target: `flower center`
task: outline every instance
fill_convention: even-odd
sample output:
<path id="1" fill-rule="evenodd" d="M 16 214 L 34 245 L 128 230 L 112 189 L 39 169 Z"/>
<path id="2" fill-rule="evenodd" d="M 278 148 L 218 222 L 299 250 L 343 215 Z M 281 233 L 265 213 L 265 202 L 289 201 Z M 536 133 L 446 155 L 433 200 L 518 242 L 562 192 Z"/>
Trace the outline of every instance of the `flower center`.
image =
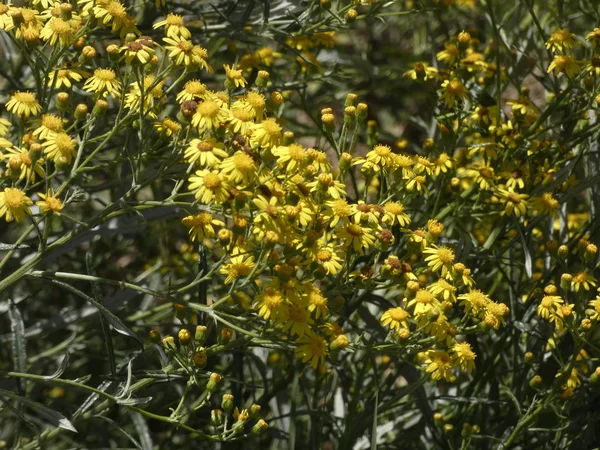
<path id="1" fill-rule="evenodd" d="M 204 184 L 205 187 L 210 190 L 216 190 L 221 184 L 221 180 L 218 174 L 210 172 L 205 175 L 203 180 Z"/>

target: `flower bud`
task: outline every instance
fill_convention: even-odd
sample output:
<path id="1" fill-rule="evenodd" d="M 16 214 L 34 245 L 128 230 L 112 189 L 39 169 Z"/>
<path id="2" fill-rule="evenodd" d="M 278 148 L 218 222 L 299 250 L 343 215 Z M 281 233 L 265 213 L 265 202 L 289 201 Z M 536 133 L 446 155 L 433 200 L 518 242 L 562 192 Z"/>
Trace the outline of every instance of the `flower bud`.
<path id="1" fill-rule="evenodd" d="M 325 131 L 331 133 L 334 131 L 335 125 L 335 117 L 332 113 L 328 113 L 321 116 L 321 120 L 323 123 Z"/>
<path id="2" fill-rule="evenodd" d="M 161 335 L 159 331 L 157 330 L 151 330 L 149 333 L 149 339 L 152 343 L 157 344 L 161 342 Z"/>
<path id="3" fill-rule="evenodd" d="M 179 304 L 174 304 L 173 307 L 175 313 L 175 317 L 181 320 L 185 319 L 187 312 L 185 305 Z"/>
<path id="4" fill-rule="evenodd" d="M 265 432 L 268 428 L 268 426 L 267 422 L 262 419 L 261 419 L 252 427 L 251 432 L 253 435 L 258 436 Z"/>
<path id="5" fill-rule="evenodd" d="M 193 362 L 196 367 L 203 367 L 206 365 L 207 361 L 207 354 L 204 347 L 197 347 L 192 357 Z"/>
<path id="6" fill-rule="evenodd" d="M 349 345 L 349 341 L 347 337 L 343 334 L 339 334 L 330 344 L 330 348 L 333 352 L 342 350 L 348 347 Z"/>
<path id="7" fill-rule="evenodd" d="M 186 345 L 190 343 L 192 338 L 191 334 L 188 329 L 183 328 L 179 330 L 178 335 L 178 339 L 181 345 Z"/>
<path id="8" fill-rule="evenodd" d="M 266 87 L 270 78 L 270 76 L 269 72 L 262 70 L 260 70 L 257 75 L 256 80 L 255 82 L 257 87 L 260 89 L 262 89 Z"/>
<path id="9" fill-rule="evenodd" d="M 558 248 L 558 252 L 557 252 L 559 257 L 563 258 L 563 259 L 567 257 L 569 253 L 569 249 L 567 245 L 560 245 Z"/>
<path id="10" fill-rule="evenodd" d="M 74 116 L 76 120 L 84 120 L 86 117 L 88 113 L 88 106 L 82 103 L 77 105 L 74 112 Z"/>
<path id="11" fill-rule="evenodd" d="M 533 353 L 529 351 L 530 352 L 526 352 L 524 356 L 525 363 L 529 365 L 533 364 L 534 360 L 534 355 Z"/>
<path id="12" fill-rule="evenodd" d="M 344 123 L 348 125 L 352 124 L 354 121 L 356 113 L 356 108 L 353 106 L 349 106 L 345 108 L 344 113 Z"/>
<path id="13" fill-rule="evenodd" d="M 224 419 L 224 414 L 222 410 L 218 409 L 213 409 L 211 412 L 210 421 L 211 425 L 216 428 L 220 427 L 223 423 Z"/>
<path id="14" fill-rule="evenodd" d="M 536 390 L 538 390 L 542 388 L 543 386 L 543 380 L 541 376 L 537 375 L 535 375 L 529 382 L 530 387 Z"/>
<path id="15" fill-rule="evenodd" d="M 356 101 L 358 97 L 356 94 L 352 93 L 348 93 L 346 97 L 344 106 L 346 107 L 350 106 L 354 106 Z"/>
<path id="16" fill-rule="evenodd" d="M 357 11 L 354 9 L 350 9 L 346 12 L 345 17 L 345 19 L 347 23 L 351 23 L 355 21 L 358 15 Z"/>
<path id="17" fill-rule="evenodd" d="M 368 114 L 368 105 L 365 103 L 359 103 L 356 108 L 356 118 L 360 121 L 362 121 L 366 119 Z"/>
<path id="18" fill-rule="evenodd" d="M 97 100 L 93 109 L 92 114 L 97 118 L 103 116 L 109 106 L 107 102 L 104 100 Z"/>
<path id="19" fill-rule="evenodd" d="M 546 248 L 550 254 L 550 255 L 555 256 L 557 255 L 558 249 L 558 241 L 554 240 L 551 240 L 546 243 Z"/>
<path id="20" fill-rule="evenodd" d="M 220 334 L 218 340 L 219 344 L 223 345 L 228 344 L 231 340 L 233 333 L 231 329 L 227 328 L 223 328 L 220 332 Z"/>
<path id="21" fill-rule="evenodd" d="M 346 152 L 344 152 L 340 157 L 339 164 L 338 162 L 339 169 L 342 173 L 343 172 L 347 170 L 351 167 L 352 159 L 352 155 Z"/>
<path id="22" fill-rule="evenodd" d="M 252 404 L 249 409 L 248 411 L 251 419 L 256 419 L 259 415 L 261 411 L 261 406 L 257 404 Z"/>
<path id="23" fill-rule="evenodd" d="M 214 392 L 222 381 L 222 376 L 214 372 L 213 371 L 210 376 L 206 386 L 207 391 L 210 393 Z"/>
<path id="24" fill-rule="evenodd" d="M 230 230 L 226 229 L 222 228 L 224 229 L 220 229 L 217 235 L 219 242 L 224 247 L 229 245 L 233 237 L 233 232 Z"/>
<path id="25" fill-rule="evenodd" d="M 598 247 L 594 244 L 591 244 L 591 243 L 586 246 L 584 254 L 585 259 L 591 262 L 595 260 L 598 252 Z"/>
<path id="26" fill-rule="evenodd" d="M 289 145 L 293 143 L 295 138 L 295 137 L 294 133 L 290 131 L 287 131 L 283 133 L 283 144 L 285 145 Z"/>
<path id="27" fill-rule="evenodd" d="M 67 92 L 61 92 L 56 95 L 57 108 L 62 111 L 66 111 L 68 108 L 69 104 L 70 96 Z"/>
<path id="28" fill-rule="evenodd" d="M 590 377 L 590 382 L 593 384 L 598 385 L 600 382 L 600 367 L 597 367 L 594 371 Z"/>
<path id="29" fill-rule="evenodd" d="M 331 9 L 331 0 L 320 0 L 320 5 L 322 9 L 327 10 Z"/>
<path id="30" fill-rule="evenodd" d="M 572 278 L 573 278 L 571 274 L 567 273 L 565 273 L 561 275 L 561 280 L 560 284 L 561 288 L 565 290 L 569 290 L 571 287 Z"/>
<path id="31" fill-rule="evenodd" d="M 167 350 L 176 350 L 176 346 L 174 337 L 172 336 L 166 336 L 166 337 L 162 339 L 162 343 L 163 347 Z"/>
<path id="32" fill-rule="evenodd" d="M 86 60 L 90 60 L 96 57 L 97 53 L 94 47 L 90 46 L 86 46 L 82 49 L 81 53 L 82 57 L 86 59 Z"/>
<path id="33" fill-rule="evenodd" d="M 279 106 L 283 104 L 284 100 L 283 96 L 280 92 L 276 91 L 275 91 L 271 93 L 270 98 L 271 102 L 277 106 Z"/>
<path id="34" fill-rule="evenodd" d="M 203 325 L 198 325 L 197 327 L 196 325 L 194 340 L 195 338 L 196 343 L 200 344 L 204 343 L 206 337 L 207 331 L 207 327 Z"/>
<path id="35" fill-rule="evenodd" d="M 233 406 L 234 396 L 230 394 L 223 394 L 222 399 L 221 408 L 226 412 L 230 412 L 233 408 Z"/>

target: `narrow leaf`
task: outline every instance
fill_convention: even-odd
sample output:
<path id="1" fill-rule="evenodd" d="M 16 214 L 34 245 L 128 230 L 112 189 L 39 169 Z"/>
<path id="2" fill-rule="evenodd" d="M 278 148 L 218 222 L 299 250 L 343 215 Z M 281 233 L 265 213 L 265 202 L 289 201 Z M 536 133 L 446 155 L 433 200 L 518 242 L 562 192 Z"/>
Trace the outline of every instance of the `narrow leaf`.
<path id="1" fill-rule="evenodd" d="M 25 328 L 21 313 L 13 301 L 9 299 L 9 315 L 11 328 L 13 355 L 15 371 L 17 372 L 26 373 L 26 362 L 27 358 L 26 353 Z M 21 392 L 25 392 L 25 380 L 19 378 L 18 383 L 19 389 Z"/>
<path id="2" fill-rule="evenodd" d="M 143 416 L 139 413 L 131 411 L 131 415 L 138 434 L 139 436 L 139 440 L 142 450 L 153 450 L 153 444 L 149 429 L 147 424 Z"/>
<path id="3" fill-rule="evenodd" d="M 12 392 L 0 389 L 0 395 L 4 396 L 16 401 L 20 402 L 33 410 L 48 423 L 55 427 L 62 428 L 74 432 L 78 432 L 70 421 L 60 413 L 45 406 L 39 403 L 22 396 L 16 394 Z"/>

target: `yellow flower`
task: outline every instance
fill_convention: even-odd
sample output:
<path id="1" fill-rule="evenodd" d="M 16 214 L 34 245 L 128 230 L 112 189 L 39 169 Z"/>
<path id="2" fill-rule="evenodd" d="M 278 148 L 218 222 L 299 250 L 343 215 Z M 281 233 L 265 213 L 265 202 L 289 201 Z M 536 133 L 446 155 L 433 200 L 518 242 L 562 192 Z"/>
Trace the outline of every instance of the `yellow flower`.
<path id="1" fill-rule="evenodd" d="M 592 287 L 596 286 L 597 279 L 592 275 L 585 272 L 579 272 L 573 276 L 571 284 L 575 292 L 580 292 L 579 291 L 582 286 L 584 290 L 588 291 Z"/>
<path id="2" fill-rule="evenodd" d="M 556 55 L 550 65 L 547 71 L 548 73 L 552 72 L 556 76 L 562 73 L 564 73 L 570 78 L 577 74 L 579 70 L 579 66 L 577 62 L 569 55 Z"/>
<path id="3" fill-rule="evenodd" d="M 352 249 L 360 254 L 364 254 L 364 249 L 372 246 L 375 241 L 374 233 L 373 229 L 361 226 L 360 224 L 350 223 L 335 228 L 335 233 L 337 238 L 343 240 L 343 244 L 344 246 Z"/>
<path id="4" fill-rule="evenodd" d="M 164 136 L 169 137 L 180 132 L 181 128 L 181 124 L 174 120 L 168 117 L 167 117 L 162 120 L 153 123 L 153 127 L 157 130 L 157 132 Z"/>
<path id="5" fill-rule="evenodd" d="M 63 132 L 63 119 L 53 114 L 45 114 L 41 116 L 40 122 L 40 126 L 34 130 L 33 135 L 43 140 L 51 137 L 57 133 Z"/>
<path id="6" fill-rule="evenodd" d="M 208 139 L 193 139 L 189 144 L 184 153 L 184 160 L 188 163 L 195 163 L 201 167 L 214 167 L 219 165 L 222 159 L 228 156 L 227 152 L 223 149 L 224 145 L 213 138 Z"/>
<path id="7" fill-rule="evenodd" d="M 99 68 L 94 71 L 93 76 L 88 79 L 83 86 L 83 90 L 94 93 L 100 97 L 105 97 L 110 94 L 115 97 L 120 97 L 122 86 L 115 73 L 112 69 Z"/>
<path id="8" fill-rule="evenodd" d="M 490 298 L 479 290 L 471 290 L 467 293 L 459 295 L 458 299 L 460 302 L 460 306 L 465 308 L 465 312 L 473 315 L 477 315 L 486 309 L 487 305 L 491 302 Z"/>
<path id="9" fill-rule="evenodd" d="M 60 215 L 60 211 L 64 208 L 64 204 L 62 202 L 58 197 L 53 194 L 51 190 L 48 190 L 46 194 L 38 193 L 38 196 L 42 199 L 35 204 L 40 207 L 41 212 L 45 214 L 53 214 Z"/>
<path id="10" fill-rule="evenodd" d="M 366 160 L 371 163 L 378 166 L 387 171 L 391 171 L 395 170 L 396 166 L 396 159 L 390 147 L 386 145 L 378 144 L 373 147 L 373 149 L 366 154 Z"/>
<path id="11" fill-rule="evenodd" d="M 453 378 L 452 371 L 453 366 L 452 363 L 452 359 L 448 353 L 444 351 L 429 350 L 427 353 L 426 365 L 427 364 L 426 372 L 431 374 L 433 380 L 437 380 L 444 379 L 450 382 Z"/>
<path id="12" fill-rule="evenodd" d="M 438 75 L 438 70 L 425 62 L 416 62 L 412 69 L 404 73 L 403 76 L 414 80 L 425 81 L 434 78 Z"/>
<path id="13" fill-rule="evenodd" d="M 10 14 L 10 9 L 9 5 L 0 4 L 0 30 L 3 30 L 7 32 L 11 31 L 14 27 L 13 19 Z"/>
<path id="14" fill-rule="evenodd" d="M 215 231 L 214 226 L 225 226 L 224 222 L 214 218 L 210 212 L 202 212 L 193 216 L 188 216 L 182 219 L 182 223 L 189 228 L 190 239 L 193 242 L 197 240 L 201 242 L 206 238 L 213 238 L 215 235 Z"/>
<path id="15" fill-rule="evenodd" d="M 0 137 L 4 137 L 7 135 L 11 125 L 11 122 L 6 119 L 0 117 Z"/>
<path id="16" fill-rule="evenodd" d="M 265 106 L 266 106 L 266 100 L 263 94 L 258 92 L 250 91 L 246 93 L 244 99 L 244 103 L 254 114 L 258 119 L 262 119 Z M 281 132 L 281 129 L 278 131 Z M 266 132 L 269 133 L 269 131 Z"/>
<path id="17" fill-rule="evenodd" d="M 431 293 L 442 300 L 447 301 L 454 303 L 456 300 L 455 291 L 456 293 L 456 288 L 444 279 L 440 279 L 429 286 L 428 289 Z"/>
<path id="18" fill-rule="evenodd" d="M 434 246 L 424 249 L 423 254 L 431 255 L 424 259 L 428 264 L 432 271 L 442 270 L 442 276 L 446 276 L 449 270 L 451 270 L 454 263 L 455 254 L 453 250 L 447 247 L 443 246 L 439 247 Z"/>
<path id="19" fill-rule="evenodd" d="M 558 213 L 560 207 L 560 203 L 555 199 L 551 193 L 547 192 L 538 197 L 533 197 L 531 200 L 531 205 L 538 215 L 548 215 L 552 216 Z"/>
<path id="20" fill-rule="evenodd" d="M 43 158 L 36 158 L 34 163 L 29 153 L 31 152 L 26 149 L 14 148 L 7 148 L 7 157 L 9 157 L 9 167 L 13 164 L 20 164 L 18 167 L 19 174 L 18 179 L 20 181 L 26 179 L 33 183 L 38 175 L 41 179 L 45 177 L 45 169 L 44 171 L 45 161 Z M 37 148 L 42 149 L 37 143 Z M 0 155 L 0 160 L 3 158 Z M 0 147 L 1 145 L 1 138 L 0 140 Z"/>
<path id="21" fill-rule="evenodd" d="M 310 362 L 311 367 L 315 369 L 324 364 L 327 351 L 327 344 L 325 340 L 317 334 L 311 332 L 297 340 L 299 345 L 296 349 L 296 356 L 301 359 L 303 363 Z"/>
<path id="22" fill-rule="evenodd" d="M 144 65 L 150 62 L 155 53 L 153 48 L 154 42 L 149 38 L 145 37 L 126 43 L 124 46 L 120 47 L 120 52 L 123 53 L 122 60 L 129 64 L 139 64 Z"/>
<path id="23" fill-rule="evenodd" d="M 282 310 L 282 306 L 284 303 L 283 293 L 277 288 L 273 286 L 268 286 L 260 292 L 256 298 L 257 303 L 255 307 L 258 311 L 259 316 L 266 320 L 272 319 L 276 319 Z"/>
<path id="24" fill-rule="evenodd" d="M 323 219 L 330 225 L 328 226 L 332 228 L 338 225 L 341 220 L 346 224 L 352 212 L 352 208 L 345 199 L 339 198 L 340 199 L 330 200 L 325 203 L 326 208 L 323 214 Z"/>
<path id="25" fill-rule="evenodd" d="M 564 303 L 564 301 L 561 297 L 554 295 L 547 295 L 542 298 L 540 303 L 536 309 L 536 313 L 541 317 L 545 319 L 549 319 L 551 315 L 553 315 L 559 305 Z"/>
<path id="26" fill-rule="evenodd" d="M 438 52 L 436 56 L 439 61 L 445 62 L 449 65 L 453 65 L 456 61 L 459 56 L 459 51 L 456 45 L 450 43 L 446 43 L 443 51 Z"/>
<path id="27" fill-rule="evenodd" d="M 346 194 L 345 185 L 341 182 L 335 179 L 331 173 L 322 173 L 318 175 L 317 179 L 307 184 L 307 188 L 309 188 L 311 192 L 314 192 L 323 194 L 334 199 L 338 199 Z"/>
<path id="28" fill-rule="evenodd" d="M 195 45 L 189 40 L 180 36 L 162 38 L 168 45 L 164 48 L 169 51 L 169 57 L 175 64 L 189 68 L 202 68 L 208 72 L 212 72 L 212 68 L 208 64 L 206 60 L 208 56 L 207 50 L 197 45 Z"/>
<path id="29" fill-rule="evenodd" d="M 48 137 L 48 140 L 41 145 L 45 148 L 44 152 L 48 157 L 53 159 L 55 163 L 71 164 L 72 159 L 77 153 L 77 142 L 64 132 L 60 132 Z"/>
<path id="30" fill-rule="evenodd" d="M 5 188 L 5 190 L 0 193 L 0 217 L 4 217 L 7 222 L 14 220 L 17 222 L 22 222 L 25 218 L 26 215 L 31 215 L 31 211 L 28 207 L 33 204 L 32 200 L 22 191 L 16 188 Z"/>
<path id="31" fill-rule="evenodd" d="M 504 215 L 514 215 L 518 217 L 526 215 L 527 211 L 527 205 L 528 205 L 526 200 L 529 196 L 525 194 L 516 193 L 511 189 L 507 190 L 503 189 L 499 189 L 498 194 L 501 200 L 505 201 L 505 207 L 502 213 Z"/>
<path id="32" fill-rule="evenodd" d="M 594 50 L 599 46 L 600 42 L 600 28 L 595 28 L 595 29 L 587 34 L 585 39 L 592 44 L 592 49 L 595 49 Z"/>
<path id="33" fill-rule="evenodd" d="M 234 64 L 233 66 L 225 65 L 223 66 L 225 70 L 227 80 L 226 85 L 228 89 L 241 88 L 246 86 L 247 82 L 244 78 L 241 70 L 236 69 Z"/>
<path id="34" fill-rule="evenodd" d="M 186 39 L 191 39 L 191 33 L 188 28 L 185 27 L 183 17 L 175 14 L 169 13 L 165 19 L 154 24 L 153 27 L 155 29 L 165 26 L 165 35 L 172 38 L 179 37 Z"/>
<path id="35" fill-rule="evenodd" d="M 545 47 L 550 50 L 555 52 L 560 51 L 568 51 L 574 47 L 575 43 L 574 39 L 572 39 L 576 36 L 567 29 L 556 29 L 545 43 Z"/>
<path id="36" fill-rule="evenodd" d="M 442 83 L 441 90 L 441 97 L 445 104 L 450 108 L 454 106 L 458 100 L 464 99 L 468 97 L 468 92 L 465 86 L 457 79 L 451 80 L 446 80 Z"/>
<path id="37" fill-rule="evenodd" d="M 120 37 L 124 37 L 127 33 L 136 31 L 135 23 L 135 19 L 127 13 L 125 6 L 118 0 L 95 1 L 92 10 L 93 14 L 103 26 L 111 26 L 112 33 L 120 31 Z"/>
<path id="38" fill-rule="evenodd" d="M 327 298 L 323 296 L 320 289 L 313 285 L 314 286 L 310 286 L 307 292 L 308 302 L 308 311 L 315 314 L 315 318 L 318 319 L 322 317 L 325 318 L 329 313 L 327 302 Z"/>
<path id="39" fill-rule="evenodd" d="M 20 117 L 25 119 L 32 115 L 36 115 L 40 113 L 41 109 L 41 105 L 37 102 L 35 93 L 18 91 L 14 93 L 6 104 L 6 110 Z"/>
<path id="40" fill-rule="evenodd" d="M 409 307 L 415 304 L 414 311 L 414 315 L 418 317 L 420 324 L 423 318 L 427 319 L 427 316 L 431 311 L 440 309 L 441 305 L 439 301 L 432 293 L 425 289 L 419 289 L 416 293 L 414 298 L 407 303 Z"/>
<path id="41" fill-rule="evenodd" d="M 219 271 L 222 274 L 226 275 L 225 284 L 228 284 L 235 280 L 249 275 L 254 267 L 255 266 L 254 257 L 247 254 L 240 254 L 233 252 L 229 263 L 222 266 Z"/>
<path id="42" fill-rule="evenodd" d="M 203 99 L 207 92 L 206 85 L 202 83 L 198 80 L 190 80 L 184 85 L 184 89 L 177 94 L 176 100 L 180 103 L 185 101 L 199 99 Z"/>
<path id="43" fill-rule="evenodd" d="M 191 176 L 189 179 L 190 183 L 189 188 L 190 191 L 195 191 L 195 198 L 201 201 L 202 203 L 207 204 L 214 200 L 217 204 L 221 204 L 229 200 L 229 185 L 222 177 L 218 171 L 203 170 L 195 171 L 195 176 Z"/>
<path id="44" fill-rule="evenodd" d="M 256 173 L 256 164 L 252 158 L 246 153 L 242 151 L 238 151 L 232 156 L 224 160 L 220 166 L 222 174 L 226 176 L 229 181 L 235 184 L 249 185 L 254 180 Z"/>
<path id="45" fill-rule="evenodd" d="M 395 330 L 398 331 L 402 328 L 409 329 L 409 324 L 408 319 L 411 315 L 401 307 L 395 307 L 387 310 L 382 316 L 380 320 L 383 326 L 389 326 L 391 330 Z"/>
<path id="46" fill-rule="evenodd" d="M 219 128 L 228 119 L 227 111 L 220 106 L 215 99 L 207 98 L 204 102 L 199 103 L 195 113 L 192 118 L 192 125 L 198 128 L 201 133 L 205 129 L 209 130 Z"/>
<path id="47" fill-rule="evenodd" d="M 464 371 L 470 374 L 473 369 L 474 369 L 475 365 L 474 361 L 476 356 L 471 347 L 469 343 L 464 342 L 455 344 L 452 349 L 455 361 L 460 367 Z"/>
<path id="48" fill-rule="evenodd" d="M 325 269 L 326 274 L 331 275 L 336 275 L 342 268 L 342 260 L 340 252 L 328 245 L 329 246 L 319 247 L 314 256 L 314 260 L 322 267 Z"/>
<path id="49" fill-rule="evenodd" d="M 52 70 L 48 75 L 47 85 L 54 88 L 59 89 L 63 87 L 71 88 L 73 84 L 79 82 L 85 77 L 90 76 L 90 73 L 79 69 L 71 68 L 62 68 L 60 69 Z"/>
<path id="50" fill-rule="evenodd" d="M 58 17 L 52 17 L 44 26 L 40 34 L 41 39 L 53 46 L 58 42 L 59 42 L 62 47 L 67 47 L 73 42 L 75 35 L 75 31 L 68 22 Z"/>
<path id="51" fill-rule="evenodd" d="M 498 329 L 500 325 L 504 325 L 504 318 L 509 312 L 509 308 L 504 304 L 491 301 L 486 304 L 486 307 L 484 317 L 484 322 L 487 326 L 491 328 Z"/>
<path id="52" fill-rule="evenodd" d="M 162 89 L 165 81 L 155 82 L 155 78 L 152 74 L 144 77 L 143 83 L 144 99 L 144 114 L 148 114 L 151 118 L 156 118 L 156 113 L 152 111 L 152 109 L 165 101 Z M 140 102 L 142 95 L 142 91 L 138 82 L 133 82 L 125 96 L 124 106 L 129 109 L 138 110 L 139 112 Z"/>
<path id="53" fill-rule="evenodd" d="M 251 136 L 251 141 L 252 145 L 270 149 L 280 144 L 282 136 L 282 128 L 273 117 L 262 121 L 260 124 L 256 124 L 253 128 Z"/>
<path id="54" fill-rule="evenodd" d="M 600 319 L 600 296 L 598 296 L 593 300 L 589 301 L 588 305 L 592 308 L 593 308 L 592 313 L 590 316 L 590 320 L 596 320 Z"/>
<path id="55" fill-rule="evenodd" d="M 229 119 L 228 128 L 234 132 L 243 136 L 247 136 L 248 135 L 252 125 L 254 125 L 254 120 L 255 116 L 254 111 L 249 109 L 245 103 L 241 101 L 236 101 L 231 107 L 229 111 Z"/>
<path id="56" fill-rule="evenodd" d="M 286 146 L 279 146 L 272 149 L 273 155 L 278 157 L 277 162 L 279 166 L 285 167 L 288 173 L 294 173 L 305 167 L 309 156 L 306 150 L 301 145 L 295 144 L 291 144 Z"/>
<path id="57" fill-rule="evenodd" d="M 296 304 L 289 305 L 285 304 L 282 313 L 278 320 L 283 326 L 283 331 L 286 332 L 290 331 L 290 335 L 303 336 L 311 331 L 311 325 L 315 322 L 310 316 L 307 306 Z"/>

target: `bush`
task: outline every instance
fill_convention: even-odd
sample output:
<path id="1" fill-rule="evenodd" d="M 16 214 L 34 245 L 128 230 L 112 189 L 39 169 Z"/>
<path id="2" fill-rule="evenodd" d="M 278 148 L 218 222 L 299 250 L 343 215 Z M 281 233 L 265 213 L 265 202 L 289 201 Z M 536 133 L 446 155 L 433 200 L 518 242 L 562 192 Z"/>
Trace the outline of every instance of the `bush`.
<path id="1" fill-rule="evenodd" d="M 0 4 L 0 164 L 0 293 L 0 448 L 151 448 L 426 449 L 591 448 L 599 446 L 600 297 L 597 293 L 599 181 L 600 28 L 594 28 L 600 12 L 594 1 L 496 2 L 489 0 L 237 2 L 81 0 L 70 3 L 30 0 L 24 5 Z"/>

